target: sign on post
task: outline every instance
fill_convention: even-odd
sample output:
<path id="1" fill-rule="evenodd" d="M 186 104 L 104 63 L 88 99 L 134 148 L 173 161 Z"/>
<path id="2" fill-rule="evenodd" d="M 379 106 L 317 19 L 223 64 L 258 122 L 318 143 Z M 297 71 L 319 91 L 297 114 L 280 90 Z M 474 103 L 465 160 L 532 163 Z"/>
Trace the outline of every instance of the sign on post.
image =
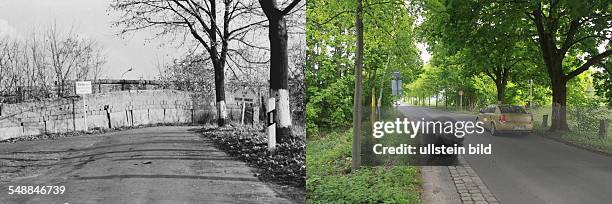
<path id="1" fill-rule="evenodd" d="M 395 96 L 396 96 L 398 91 L 397 88 L 397 82 L 394 78 L 392 81 L 392 95 Z"/>
<path id="2" fill-rule="evenodd" d="M 267 110 L 268 110 L 267 115 L 267 121 L 268 129 L 267 127 L 268 137 L 268 149 L 271 151 L 275 149 L 276 143 L 276 124 L 274 121 L 274 117 L 276 113 L 275 106 L 275 98 L 270 98 L 268 99 Z"/>
<path id="3" fill-rule="evenodd" d="M 395 72 L 393 73 L 392 86 L 392 95 L 395 96 L 402 96 L 402 83 L 401 76 L 400 72 Z"/>
<path id="4" fill-rule="evenodd" d="M 398 89 L 397 94 L 397 96 L 400 96 L 401 98 L 402 94 L 402 80 L 400 79 L 398 79 L 396 83 L 397 83 L 397 91 Z"/>
<path id="5" fill-rule="evenodd" d="M 83 112 L 84 126 L 84 130 L 86 131 L 88 130 L 87 117 L 87 109 L 86 100 L 85 96 L 88 94 L 92 94 L 92 90 L 91 81 L 77 81 L 75 84 L 75 93 L 82 96 L 83 98 Z"/>
<path id="6" fill-rule="evenodd" d="M 76 86 L 75 90 L 77 95 L 92 94 L 92 88 L 91 81 L 77 81 L 75 85 Z"/>

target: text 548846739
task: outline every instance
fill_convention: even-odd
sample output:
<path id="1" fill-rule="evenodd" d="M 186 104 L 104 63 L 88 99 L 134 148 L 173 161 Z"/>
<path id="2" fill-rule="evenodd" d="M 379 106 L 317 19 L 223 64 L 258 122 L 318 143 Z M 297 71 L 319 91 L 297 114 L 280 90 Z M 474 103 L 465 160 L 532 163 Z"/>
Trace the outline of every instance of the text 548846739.
<path id="1" fill-rule="evenodd" d="M 66 187 L 64 186 L 9 186 L 8 189 L 8 193 L 9 195 L 16 194 L 26 195 L 39 194 L 43 195 L 54 194 L 62 194 L 66 191 Z"/>

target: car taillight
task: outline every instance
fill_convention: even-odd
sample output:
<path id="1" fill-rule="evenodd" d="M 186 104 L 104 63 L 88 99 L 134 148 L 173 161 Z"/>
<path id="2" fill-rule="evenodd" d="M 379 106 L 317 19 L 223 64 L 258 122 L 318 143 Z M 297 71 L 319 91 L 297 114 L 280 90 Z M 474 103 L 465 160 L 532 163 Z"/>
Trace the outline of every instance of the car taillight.
<path id="1" fill-rule="evenodd" d="M 501 115 L 499 119 L 500 122 L 505 123 L 507 120 L 506 115 Z"/>

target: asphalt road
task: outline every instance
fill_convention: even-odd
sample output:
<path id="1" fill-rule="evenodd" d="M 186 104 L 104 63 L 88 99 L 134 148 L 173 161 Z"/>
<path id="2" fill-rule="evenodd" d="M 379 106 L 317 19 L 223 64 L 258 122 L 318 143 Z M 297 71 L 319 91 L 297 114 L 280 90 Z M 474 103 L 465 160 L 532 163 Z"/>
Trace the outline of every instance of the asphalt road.
<path id="1" fill-rule="evenodd" d="M 287 203 L 291 201 L 280 197 L 273 187 L 258 180 L 250 168 L 244 163 L 233 159 L 217 149 L 204 139 L 189 130 L 197 127 L 154 127 L 116 132 L 95 136 L 83 136 L 44 141 L 31 141 L 12 144 L 0 144 L 0 203 L 246 203 Z M 8 195 L 8 186 L 65 186 L 65 193 L 60 195 Z"/>
<path id="2" fill-rule="evenodd" d="M 468 162 L 488 187 L 496 196 L 501 203 L 552 203 L 556 204 L 569 203 L 612 203 L 612 158 L 568 145 L 535 135 L 520 136 L 516 135 L 492 136 L 487 131 L 483 134 L 466 135 L 464 143 L 466 147 L 469 144 L 492 144 L 492 155 L 463 155 Z M 400 110 L 414 120 L 423 118 L 427 119 L 440 116 L 450 116 L 457 120 L 475 120 L 475 116 L 451 113 L 428 108 L 409 106 L 401 106 Z"/>

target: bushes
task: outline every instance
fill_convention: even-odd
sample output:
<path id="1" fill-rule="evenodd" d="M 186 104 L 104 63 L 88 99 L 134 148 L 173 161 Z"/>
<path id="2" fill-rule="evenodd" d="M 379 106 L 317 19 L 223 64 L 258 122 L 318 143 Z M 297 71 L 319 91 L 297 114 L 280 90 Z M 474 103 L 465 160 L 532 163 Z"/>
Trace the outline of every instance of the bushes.
<path id="1" fill-rule="evenodd" d="M 317 87 L 309 87 L 308 92 L 308 100 L 306 104 L 306 119 L 307 135 L 317 135 L 320 127 L 327 128 L 332 128 L 345 127 L 351 124 L 353 109 L 353 87 L 351 87 L 351 77 L 347 77 L 338 80 L 323 89 L 315 88 Z"/>
<path id="2" fill-rule="evenodd" d="M 355 172 L 351 173 L 351 145 L 352 139 L 351 129 L 346 131 L 326 133 L 317 138 L 312 138 L 308 139 L 306 160 L 308 165 L 306 186 L 307 192 L 307 203 L 420 203 L 419 196 L 420 189 L 419 172 L 417 167 L 408 167 L 404 166 L 390 167 L 363 167 Z"/>

